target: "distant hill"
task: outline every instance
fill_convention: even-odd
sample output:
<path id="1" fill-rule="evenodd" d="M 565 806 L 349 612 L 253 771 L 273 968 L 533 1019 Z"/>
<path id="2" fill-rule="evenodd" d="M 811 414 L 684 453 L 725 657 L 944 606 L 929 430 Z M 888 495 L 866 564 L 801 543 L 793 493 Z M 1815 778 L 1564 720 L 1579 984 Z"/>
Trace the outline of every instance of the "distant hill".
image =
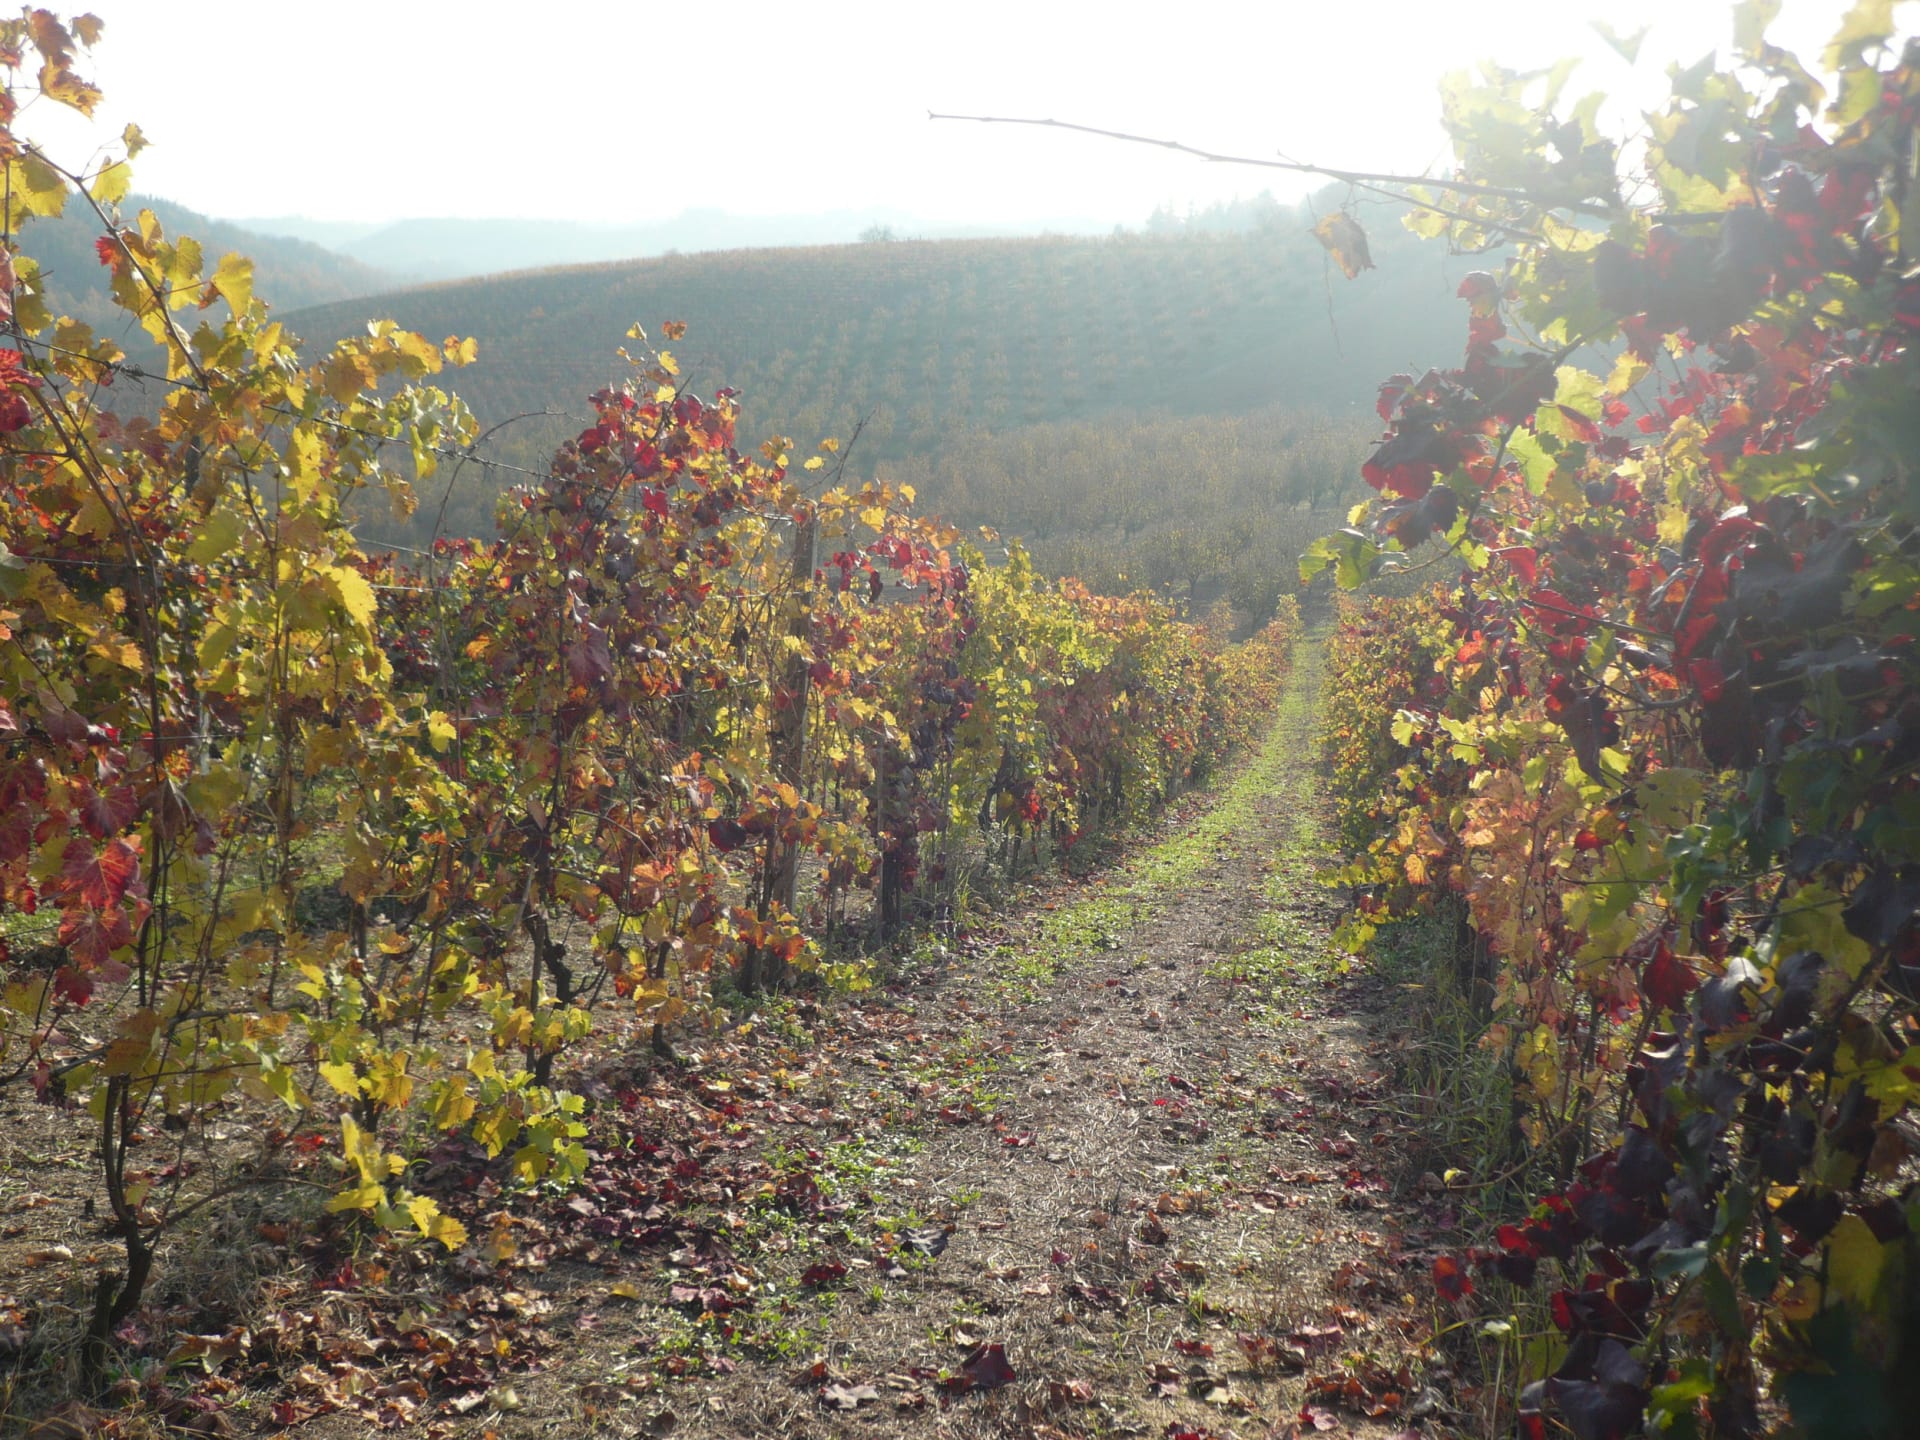
<path id="1" fill-rule="evenodd" d="M 584 396 L 623 377 L 617 353 L 636 320 L 657 337 L 662 320 L 686 320 L 690 332 L 672 351 L 698 391 L 729 384 L 743 391 L 743 440 L 781 432 L 804 446 L 868 420 L 855 468 L 936 453 L 951 436 L 1116 415 L 1237 415 L 1275 406 L 1368 418 L 1377 385 L 1390 372 L 1456 360 L 1465 326 L 1454 290 L 1468 265 L 1412 238 L 1386 215 L 1373 220 L 1375 269 L 1350 282 L 1329 267 L 1303 213 L 1287 208 L 1279 219 L 1251 231 L 984 240 L 902 241 L 677 256 L 513 274 L 404 290 L 302 312 L 291 323 L 311 343 L 329 342 L 384 314 L 431 336 L 474 335 L 482 356 L 456 383 L 485 424 L 554 408 L 572 418 L 522 421 L 504 431 L 495 452 L 520 464 L 537 463 L 578 426 Z M 480 494 L 451 508 L 467 527 L 485 527 L 490 502 Z"/>
<path id="2" fill-rule="evenodd" d="M 809 215 L 753 216 L 708 209 L 688 211 L 672 219 L 644 224 L 610 225 L 559 219 L 408 219 L 382 225 L 310 220 L 303 217 L 252 217 L 234 222 L 257 232 L 307 239 L 407 280 L 457 279 L 514 270 L 639 258 L 669 253 L 851 242 L 876 232 L 933 239 L 1007 234 L 1006 227 L 929 224 L 904 212 L 882 209 L 844 210 Z M 1097 233 L 1109 227 L 1087 220 L 1063 219 L 1044 228 L 1057 233 Z"/>
<path id="3" fill-rule="evenodd" d="M 236 251 L 255 261 L 255 292 L 281 312 L 394 288 L 395 276 L 306 240 L 264 235 L 228 221 L 217 220 L 166 200 L 129 194 L 119 207 L 129 223 L 143 209 L 152 209 L 169 235 L 189 234 L 203 243 L 210 267 L 223 254 Z M 145 336 L 110 301 L 107 273 L 94 247 L 100 228 L 87 207 L 74 201 L 62 218 L 30 220 L 21 238 L 24 248 L 40 262 L 51 309 L 84 320 L 131 350 L 146 346 Z"/>

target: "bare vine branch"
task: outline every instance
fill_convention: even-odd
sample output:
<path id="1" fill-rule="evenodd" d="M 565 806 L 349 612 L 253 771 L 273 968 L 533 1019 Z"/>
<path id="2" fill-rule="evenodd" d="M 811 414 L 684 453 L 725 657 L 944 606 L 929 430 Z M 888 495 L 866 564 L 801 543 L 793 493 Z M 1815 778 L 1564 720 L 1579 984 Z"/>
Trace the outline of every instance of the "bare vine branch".
<path id="1" fill-rule="evenodd" d="M 1425 186 L 1455 194 L 1507 200 L 1539 205 L 1539 197 L 1522 190 L 1458 180 L 1345 169 L 1305 162 L 1213 152 L 1172 139 L 1158 138 L 1050 118 L 938 113 L 928 110 L 930 121 L 965 121 L 1059 129 L 1178 152 L 1211 163 L 1257 167 L 1318 176 L 1353 185 Z M 1594 201 L 1569 201 L 1562 208 L 1589 215 L 1612 217 L 1615 208 Z M 1423 204 L 1417 197 L 1397 196 L 1411 204 Z"/>

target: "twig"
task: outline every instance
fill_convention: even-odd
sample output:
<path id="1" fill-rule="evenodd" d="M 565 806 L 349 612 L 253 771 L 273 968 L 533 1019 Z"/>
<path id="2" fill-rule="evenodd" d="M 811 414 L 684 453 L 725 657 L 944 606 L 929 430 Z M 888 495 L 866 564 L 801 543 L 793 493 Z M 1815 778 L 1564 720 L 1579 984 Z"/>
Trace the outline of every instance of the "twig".
<path id="1" fill-rule="evenodd" d="M 1356 185 L 1386 184 L 1408 186 L 1428 186 L 1452 193 L 1502 199 L 1537 205 L 1540 197 L 1519 190 L 1464 181 L 1402 175 L 1385 172 L 1347 170 L 1313 163 L 1237 155 L 1210 151 L 1170 139 L 1157 138 L 1056 119 L 939 113 L 929 110 L 929 119 L 1007 124 L 1060 129 L 1179 152 L 1212 163 L 1250 166 L 1318 176 Z M 1594 216 L 1612 217 L 1616 208 L 1593 201 L 1567 201 L 1560 207 Z"/>

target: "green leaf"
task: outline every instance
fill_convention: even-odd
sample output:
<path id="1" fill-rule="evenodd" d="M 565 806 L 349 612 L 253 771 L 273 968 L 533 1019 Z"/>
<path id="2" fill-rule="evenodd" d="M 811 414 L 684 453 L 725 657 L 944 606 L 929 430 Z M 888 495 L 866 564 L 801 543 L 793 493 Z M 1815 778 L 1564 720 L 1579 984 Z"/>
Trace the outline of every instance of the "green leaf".
<path id="1" fill-rule="evenodd" d="M 1689 823 L 1704 791 L 1704 777 L 1700 771 L 1684 768 L 1673 768 L 1653 772 L 1644 777 L 1635 789 L 1642 813 L 1652 822 L 1665 828 L 1675 828 Z"/>
<path id="2" fill-rule="evenodd" d="M 1555 460 L 1543 448 L 1535 436 L 1525 431 L 1516 430 L 1507 443 L 1507 452 L 1518 464 L 1529 492 L 1536 496 L 1542 495 L 1555 470 Z"/>
<path id="3" fill-rule="evenodd" d="M 242 537 L 245 529 L 243 519 L 230 510 L 216 509 L 203 521 L 198 534 L 187 548 L 186 556 L 189 561 L 198 564 L 208 564 L 231 554 Z"/>
<path id="4" fill-rule="evenodd" d="M 1692 1280 L 1704 1272 L 1710 1260 L 1709 1247 L 1704 1241 L 1684 1248 L 1660 1251 L 1655 1257 L 1652 1268 L 1655 1278 L 1662 1280 Z"/>
<path id="5" fill-rule="evenodd" d="M 1765 33 L 1780 13 L 1781 0 L 1746 0 L 1733 8 L 1735 48 L 1745 56 L 1759 58 L 1766 49 Z"/>
<path id="6" fill-rule="evenodd" d="M 1840 72 L 1859 62 L 1867 51 L 1886 43 L 1893 31 L 1895 0 L 1857 0 L 1824 50 L 1823 63 L 1829 71 Z"/>
<path id="7" fill-rule="evenodd" d="M 1299 571 L 1302 583 L 1309 583 L 1322 571 L 1330 567 L 1335 570 L 1336 583 L 1343 589 L 1355 589 L 1378 573 L 1381 552 L 1371 538 L 1354 528 L 1344 528 L 1334 534 L 1315 540 L 1301 557 Z"/>
<path id="8" fill-rule="evenodd" d="M 1731 1279 L 1725 1269 L 1718 1263 L 1707 1263 L 1701 1273 L 1702 1293 L 1709 1313 L 1723 1334 L 1731 1338 L 1740 1338 L 1746 1334 L 1746 1326 Z"/>
<path id="9" fill-rule="evenodd" d="M 1830 1293 L 1857 1305 L 1870 1306 L 1887 1270 L 1892 1248 L 1879 1240 L 1865 1220 L 1857 1215 L 1846 1215 L 1838 1224 L 1825 1242 L 1827 1284 Z"/>

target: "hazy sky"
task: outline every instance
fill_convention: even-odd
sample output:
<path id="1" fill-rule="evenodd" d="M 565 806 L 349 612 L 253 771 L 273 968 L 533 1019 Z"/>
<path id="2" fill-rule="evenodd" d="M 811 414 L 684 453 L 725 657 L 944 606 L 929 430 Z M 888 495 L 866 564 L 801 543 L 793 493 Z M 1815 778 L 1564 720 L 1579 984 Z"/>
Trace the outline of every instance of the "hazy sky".
<path id="1" fill-rule="evenodd" d="M 1311 0 L 1257 4 L 940 0 L 639 3 L 635 0 L 326 0 L 93 0 L 107 31 L 91 66 L 108 97 L 105 134 L 137 119 L 154 144 L 136 163 L 137 186 L 213 214 L 380 220 L 409 216 L 553 216 L 645 222 L 699 206 L 765 214 L 890 205 L 930 220 L 1022 223 L 1067 216 L 1136 224 L 1159 203 L 1179 208 L 1267 188 L 1296 195 L 1301 185 L 1275 173 L 1215 166 L 1080 136 L 927 121 L 928 109 L 1051 116 L 1180 139 L 1211 148 L 1365 168 L 1418 170 L 1440 156 L 1434 83 L 1442 72 L 1489 56 L 1520 67 L 1575 53 L 1591 57 L 1572 88 L 1630 96 L 1672 59 L 1694 61 L 1722 40 L 1728 8 L 1715 0 Z M 1789 0 L 1774 38 L 1818 48 L 1844 0 Z M 1586 27 L 1595 12 L 1623 31 L 1654 24 L 1638 65 L 1630 68 Z M 31 120 L 70 157 L 87 138 Z"/>

